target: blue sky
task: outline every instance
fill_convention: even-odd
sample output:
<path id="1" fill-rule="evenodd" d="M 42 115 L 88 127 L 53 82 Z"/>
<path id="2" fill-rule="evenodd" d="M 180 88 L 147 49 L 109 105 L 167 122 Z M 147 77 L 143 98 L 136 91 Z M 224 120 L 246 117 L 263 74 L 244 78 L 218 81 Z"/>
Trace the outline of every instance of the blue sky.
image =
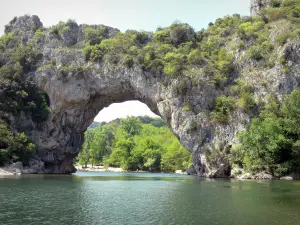
<path id="1" fill-rule="evenodd" d="M 52 0 L 48 1 L 40 0 L 10 0 L 1 2 L 1 9 L 0 20 L 1 32 L 3 32 L 3 27 L 15 16 L 20 16 L 25 14 L 38 15 L 46 27 L 68 19 L 75 19 L 78 23 L 97 24 L 102 24 L 112 26 L 118 28 L 122 31 L 130 29 L 153 31 L 159 26 L 167 26 L 176 20 L 189 23 L 197 30 L 207 27 L 208 22 L 214 22 L 217 18 L 236 13 L 243 15 L 249 15 L 250 0 L 78 0 Z"/>
<path id="2" fill-rule="evenodd" d="M 169 25 L 176 20 L 190 24 L 196 30 L 200 30 L 207 27 L 209 22 L 214 22 L 217 18 L 236 13 L 243 15 L 250 15 L 250 0 L 52 0 L 48 1 L 40 0 L 8 0 L 1 2 L 0 25 L 0 34 L 3 34 L 4 26 L 15 16 L 20 16 L 25 14 L 38 15 L 46 28 L 61 21 L 65 21 L 69 19 L 75 19 L 77 23 L 96 24 L 102 24 L 120 29 L 122 31 L 129 29 L 151 31 L 155 31 L 158 26 L 164 27 Z M 101 111 L 99 115 L 94 119 L 97 121 L 108 121 L 120 117 L 125 117 L 128 115 L 155 115 L 143 104 L 135 101 L 118 104 L 114 104 L 107 108 Z"/>

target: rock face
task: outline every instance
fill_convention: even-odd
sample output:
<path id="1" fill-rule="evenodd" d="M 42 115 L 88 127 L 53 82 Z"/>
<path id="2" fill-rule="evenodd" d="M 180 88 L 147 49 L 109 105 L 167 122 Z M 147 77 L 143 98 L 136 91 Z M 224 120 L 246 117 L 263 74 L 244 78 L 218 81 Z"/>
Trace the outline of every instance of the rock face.
<path id="1" fill-rule="evenodd" d="M 261 10 L 270 7 L 271 1 L 272 0 L 251 0 L 251 15 L 254 16 L 258 15 Z"/>
<path id="2" fill-rule="evenodd" d="M 216 89 L 213 83 L 208 82 L 195 85 L 190 77 L 169 78 L 165 76 L 145 71 L 137 64 L 130 68 L 123 65 L 113 65 L 109 61 L 93 62 L 86 62 L 82 49 L 85 45 L 84 38 L 83 25 L 78 25 L 74 22 L 68 22 L 68 29 L 63 30 L 59 35 L 49 29 L 37 39 L 31 26 L 43 27 L 37 16 L 23 16 L 5 27 L 8 32 L 18 32 L 24 43 L 34 43 L 35 47 L 41 52 L 42 56 L 37 65 L 38 69 L 30 74 L 36 82 L 39 88 L 48 94 L 49 98 L 51 113 L 47 121 L 37 126 L 33 125 L 26 132 L 33 140 L 38 149 L 38 160 L 32 162 L 31 168 L 26 169 L 30 172 L 57 173 L 72 173 L 74 169 L 72 161 L 80 151 L 84 133 L 99 111 L 113 103 L 131 100 L 138 100 L 144 103 L 155 113 L 163 118 L 182 144 L 193 154 L 193 165 L 188 174 L 196 173 L 200 176 L 217 177 L 226 177 L 230 175 L 230 169 L 226 153 L 235 142 L 237 132 L 246 129 L 252 117 L 242 110 L 235 110 L 229 124 L 225 125 L 212 123 L 208 111 L 214 105 L 216 97 L 222 94 L 220 89 Z M 282 67 L 279 63 L 270 68 L 262 68 L 257 76 L 257 71 L 250 71 L 254 63 L 242 59 L 245 51 L 238 52 L 234 63 L 238 69 L 238 74 L 232 75 L 241 77 L 253 85 L 255 97 L 264 99 L 267 93 L 272 92 L 280 98 L 285 94 L 290 92 L 298 86 L 300 75 L 299 63 L 300 53 L 300 44 L 290 43 L 278 50 L 277 55 L 284 55 L 290 68 L 290 73 L 282 73 Z M 262 8 L 267 6 L 267 1 L 254 0 L 251 7 L 252 15 Z M 107 27 L 106 38 L 115 36 L 119 30 Z M 208 160 L 206 152 L 217 152 L 214 161 Z M 25 118 L 21 118 L 21 123 L 26 124 L 32 122 Z M 191 110 L 186 110 L 186 102 L 189 102 Z M 264 80 L 267 84 L 262 84 L 260 80 Z M 5 59 L 0 59 L 5 63 Z"/>

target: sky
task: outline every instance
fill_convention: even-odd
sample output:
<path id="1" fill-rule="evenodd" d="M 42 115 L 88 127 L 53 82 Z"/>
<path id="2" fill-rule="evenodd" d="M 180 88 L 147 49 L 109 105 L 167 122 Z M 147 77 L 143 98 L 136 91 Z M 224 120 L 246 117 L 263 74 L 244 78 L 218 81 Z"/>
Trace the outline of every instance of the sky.
<path id="1" fill-rule="evenodd" d="M 49 0 L 1 0 L 0 27 L 0 34 L 3 34 L 5 25 L 16 16 L 21 16 L 25 14 L 36 15 L 40 17 L 42 23 L 46 27 L 56 24 L 60 21 L 66 21 L 73 18 L 79 24 L 83 23 L 88 24 L 102 24 L 120 29 L 122 31 L 129 29 L 150 31 L 154 31 L 159 27 L 167 27 L 175 21 L 179 21 L 190 24 L 196 31 L 206 28 L 209 22 L 213 22 L 218 18 L 237 13 L 243 15 L 250 15 L 250 0 Z M 145 104 L 135 101 L 113 104 L 107 108 L 103 109 L 95 119 L 97 121 L 109 121 L 118 118 L 122 118 L 131 115 L 137 116 L 142 115 L 154 116 Z"/>

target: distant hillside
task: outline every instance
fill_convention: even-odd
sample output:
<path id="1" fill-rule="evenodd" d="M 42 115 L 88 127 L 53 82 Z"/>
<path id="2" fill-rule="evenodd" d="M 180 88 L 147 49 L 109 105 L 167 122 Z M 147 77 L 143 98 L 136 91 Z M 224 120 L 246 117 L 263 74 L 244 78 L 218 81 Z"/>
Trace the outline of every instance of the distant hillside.
<path id="1" fill-rule="evenodd" d="M 88 128 L 88 129 L 98 127 L 101 123 L 94 121 Z"/>
<path id="2" fill-rule="evenodd" d="M 137 119 L 141 121 L 142 124 L 150 124 L 154 126 L 155 127 L 161 127 L 166 126 L 166 124 L 161 118 L 145 116 L 138 116 Z M 94 121 L 88 128 L 88 129 L 93 128 L 95 128 L 99 126 L 100 125 L 110 124 L 114 124 L 119 125 L 120 123 L 120 119 L 118 118 L 109 122 L 100 122 Z"/>

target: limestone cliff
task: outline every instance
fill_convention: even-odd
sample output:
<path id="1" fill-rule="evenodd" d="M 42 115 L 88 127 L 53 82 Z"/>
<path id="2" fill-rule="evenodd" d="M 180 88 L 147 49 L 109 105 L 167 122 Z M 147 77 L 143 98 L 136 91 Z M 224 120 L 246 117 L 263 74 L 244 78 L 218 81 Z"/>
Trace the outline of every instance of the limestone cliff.
<path id="1" fill-rule="evenodd" d="M 299 85 L 300 73 L 300 39 L 288 39 L 282 44 L 276 44 L 276 38 L 292 26 L 290 22 L 283 20 L 271 22 L 267 25 L 253 18 L 236 16 L 217 21 L 207 32 L 195 33 L 188 25 L 184 25 L 185 34 L 170 31 L 170 43 L 176 48 L 183 46 L 177 35 L 194 49 L 195 40 L 206 40 L 205 44 L 215 41 L 221 53 L 225 49 L 232 57 L 226 79 L 218 79 L 217 72 L 224 73 L 224 64 L 214 64 L 215 71 L 208 70 L 211 62 L 207 60 L 210 56 L 187 69 L 181 69 L 198 55 L 181 58 L 183 65 L 175 70 L 180 74 L 167 76 L 167 68 L 178 59 L 165 57 L 165 70 L 156 71 L 162 64 L 157 64 L 147 68 L 142 66 L 136 49 L 144 49 L 148 44 L 161 37 L 152 33 L 144 33 L 142 44 L 127 47 L 126 42 L 120 44 L 126 47 L 126 51 L 131 52 L 129 60 L 118 42 L 119 30 L 101 25 L 79 25 L 73 20 L 45 29 L 37 16 L 24 16 L 16 19 L 6 26 L 5 34 L 12 34 L 25 45 L 32 45 L 40 54 L 35 67 L 26 74 L 34 79 L 39 89 L 48 94 L 51 112 L 46 121 L 37 124 L 25 115 L 13 120 L 10 126 L 20 125 L 33 140 L 38 149 L 37 158 L 45 165 L 37 171 L 31 170 L 29 172 L 58 173 L 69 173 L 74 171 L 72 160 L 79 153 L 83 138 L 83 134 L 99 111 L 113 103 L 131 100 L 138 100 L 146 104 L 153 112 L 162 117 L 183 145 L 192 152 L 193 166 L 198 176 L 222 177 L 230 175 L 230 167 L 226 155 L 237 141 L 235 136 L 238 132 L 247 128 L 251 118 L 259 113 L 259 104 L 264 104 L 271 93 L 281 99 L 283 95 L 289 93 Z M 219 122 L 212 119 L 211 111 L 215 108 L 216 97 L 223 95 L 231 95 L 238 100 L 240 94 L 232 93 L 232 86 L 241 80 L 247 85 L 240 85 L 237 89 L 245 89 L 250 85 L 255 106 L 250 109 L 238 107 L 231 110 L 227 122 Z M 253 44 L 257 37 L 252 37 L 249 30 L 242 28 L 246 22 L 255 24 L 257 33 L 267 30 L 264 39 L 260 43 L 271 44 L 273 49 L 268 60 L 264 59 L 264 52 L 253 48 Z M 85 48 L 89 40 L 90 46 L 98 46 L 97 33 L 101 29 L 101 40 L 117 40 L 113 48 L 108 47 L 104 50 Z M 10 63 L 12 51 L 8 46 L 0 57 L 1 66 Z M 253 1 L 252 10 L 255 16 L 264 3 Z M 227 40 L 221 44 L 212 32 L 218 32 L 228 20 L 228 27 L 221 30 L 220 40 Z M 236 27 L 242 34 L 238 33 L 230 24 L 230 19 L 240 21 Z M 143 62 L 152 55 L 147 52 Z M 255 52 L 249 56 L 251 47 Z M 15 45 L 13 41 L 7 44 Z"/>

